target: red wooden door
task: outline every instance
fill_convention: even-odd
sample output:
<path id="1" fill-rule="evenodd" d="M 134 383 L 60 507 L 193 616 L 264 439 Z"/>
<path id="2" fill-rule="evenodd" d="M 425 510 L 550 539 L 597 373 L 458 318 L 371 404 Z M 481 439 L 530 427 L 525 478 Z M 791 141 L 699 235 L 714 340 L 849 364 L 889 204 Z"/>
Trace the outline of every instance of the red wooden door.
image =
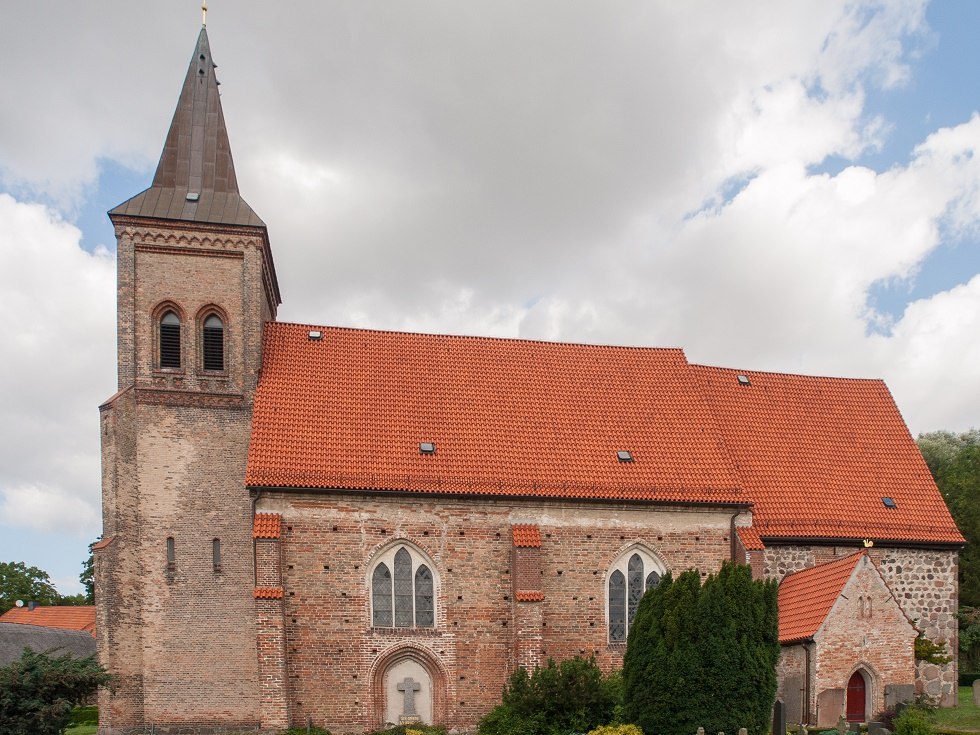
<path id="1" fill-rule="evenodd" d="M 848 681 L 846 699 L 846 717 L 849 722 L 864 722 L 866 718 L 865 706 L 866 696 L 866 685 L 863 677 L 859 672 L 855 672 Z"/>

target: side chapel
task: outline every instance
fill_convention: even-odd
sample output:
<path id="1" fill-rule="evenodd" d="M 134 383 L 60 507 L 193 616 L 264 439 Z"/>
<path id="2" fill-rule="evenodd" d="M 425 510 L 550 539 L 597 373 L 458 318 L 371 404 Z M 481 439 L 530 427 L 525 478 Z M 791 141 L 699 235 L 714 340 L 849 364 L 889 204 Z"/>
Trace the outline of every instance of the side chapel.
<path id="1" fill-rule="evenodd" d="M 751 564 L 754 575 L 782 579 L 780 688 L 792 721 L 868 720 L 888 702 L 920 690 L 951 704 L 956 696 L 956 666 L 916 663 L 911 644 L 919 632 L 956 650 L 958 531 L 886 386 L 882 382 L 746 371 L 690 364 L 681 349 L 654 349 L 392 332 L 276 322 L 280 293 L 267 226 L 239 192 L 206 29 L 201 29 L 151 187 L 109 211 L 118 242 L 118 392 L 101 406 L 104 537 L 95 550 L 99 656 L 117 684 L 100 695 L 100 732 L 276 730 L 309 722 L 339 732 L 362 732 L 389 723 L 428 722 L 468 729 L 497 703 L 510 671 L 565 657 L 594 655 L 603 668 L 621 667 L 628 630 L 641 595 L 669 570 L 715 572 L 726 559 Z"/>

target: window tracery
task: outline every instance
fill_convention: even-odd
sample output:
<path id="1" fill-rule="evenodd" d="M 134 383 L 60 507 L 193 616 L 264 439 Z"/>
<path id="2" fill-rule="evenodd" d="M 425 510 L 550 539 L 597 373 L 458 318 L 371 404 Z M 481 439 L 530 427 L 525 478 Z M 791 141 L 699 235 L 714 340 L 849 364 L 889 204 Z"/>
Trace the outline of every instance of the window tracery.
<path id="1" fill-rule="evenodd" d="M 635 547 L 623 554 L 611 567 L 607 579 L 607 608 L 608 634 L 610 643 L 625 642 L 640 602 L 645 592 L 658 584 L 664 570 L 659 561 L 650 553 L 644 549 Z"/>
<path id="2" fill-rule="evenodd" d="M 371 573 L 371 592 L 372 626 L 377 627 L 418 628 L 432 628 L 435 624 L 435 580 L 430 562 L 417 550 L 405 543 L 388 549 L 378 557 Z"/>

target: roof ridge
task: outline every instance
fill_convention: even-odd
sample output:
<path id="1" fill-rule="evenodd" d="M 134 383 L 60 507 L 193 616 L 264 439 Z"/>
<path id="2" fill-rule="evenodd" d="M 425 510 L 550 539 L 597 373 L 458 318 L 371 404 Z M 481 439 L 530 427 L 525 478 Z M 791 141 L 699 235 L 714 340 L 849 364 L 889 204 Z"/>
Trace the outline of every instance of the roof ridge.
<path id="1" fill-rule="evenodd" d="M 706 370 L 744 374 L 748 376 L 771 376 L 825 380 L 832 380 L 853 382 L 886 384 L 882 378 L 865 378 L 844 376 L 826 375 L 775 371 L 771 370 L 755 370 L 707 365 L 699 363 L 688 363 L 694 368 L 701 370 Z"/>

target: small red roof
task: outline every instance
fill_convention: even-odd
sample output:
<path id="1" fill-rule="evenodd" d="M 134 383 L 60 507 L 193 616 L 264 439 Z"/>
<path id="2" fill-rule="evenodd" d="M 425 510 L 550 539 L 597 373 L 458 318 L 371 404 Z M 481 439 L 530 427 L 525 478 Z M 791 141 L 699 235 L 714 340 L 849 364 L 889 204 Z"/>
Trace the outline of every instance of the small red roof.
<path id="1" fill-rule="evenodd" d="M 430 493 L 720 503 L 746 503 L 700 386 L 681 350 L 617 347 L 316 327 L 271 322 L 267 327 L 261 379 L 255 400 L 246 481 L 251 486 L 360 489 Z M 421 442 L 435 443 L 435 453 L 420 452 Z M 619 451 L 630 451 L 633 461 L 618 460 Z"/>
<path id="2" fill-rule="evenodd" d="M 80 606 L 39 606 L 31 610 L 27 606 L 19 608 L 15 607 L 0 615 L 0 622 L 26 624 L 54 628 L 85 631 L 95 635 L 96 620 L 94 604 Z"/>
<path id="3" fill-rule="evenodd" d="M 280 587 L 255 587 L 253 594 L 254 599 L 282 599 L 284 596 L 284 590 Z"/>
<path id="4" fill-rule="evenodd" d="M 747 551 L 760 551 L 766 548 L 760 537 L 757 529 L 753 527 L 737 527 L 736 532 L 743 547 Z"/>
<path id="5" fill-rule="evenodd" d="M 254 515 L 253 526 L 253 539 L 277 539 L 281 537 L 281 515 L 273 513 L 258 513 Z"/>
<path id="6" fill-rule="evenodd" d="M 854 570 L 859 560 L 866 554 L 863 550 L 854 554 L 786 576 L 782 581 L 778 590 L 779 636 L 780 643 L 790 643 L 811 638 L 821 626 Z"/>
<path id="7" fill-rule="evenodd" d="M 538 591 L 520 590 L 515 595 L 517 602 L 539 602 L 544 600 L 544 595 L 543 591 L 537 590 Z"/>
<path id="8" fill-rule="evenodd" d="M 519 548 L 537 548 L 541 547 L 541 538 L 539 529 L 537 525 L 529 524 L 519 524 L 512 526 L 513 536 L 513 546 Z"/>
<path id="9" fill-rule="evenodd" d="M 885 384 L 879 380 L 845 379 L 743 371 L 693 365 L 703 383 L 708 400 L 717 417 L 724 442 L 738 470 L 744 489 L 753 501 L 753 526 L 762 538 L 826 538 L 859 540 L 964 543 L 960 534 Z M 893 498 L 896 508 L 887 508 L 882 498 Z M 747 377 L 749 385 L 738 381 L 739 374 Z"/>

